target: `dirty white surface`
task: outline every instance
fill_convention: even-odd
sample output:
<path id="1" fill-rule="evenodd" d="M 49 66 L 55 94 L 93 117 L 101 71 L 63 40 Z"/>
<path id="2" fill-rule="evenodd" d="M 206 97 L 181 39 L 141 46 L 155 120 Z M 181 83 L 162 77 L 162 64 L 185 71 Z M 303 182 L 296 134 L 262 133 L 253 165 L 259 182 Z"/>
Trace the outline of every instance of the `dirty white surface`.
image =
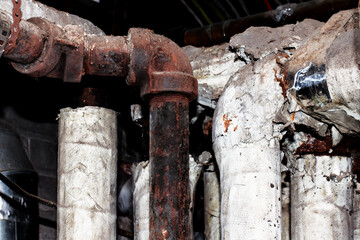
<path id="1" fill-rule="evenodd" d="M 262 27 L 250 27 L 245 32 L 235 35 L 231 38 L 230 43 L 226 43 L 206 48 L 199 48 L 191 46 L 187 46 L 183 48 L 190 61 L 194 74 L 198 81 L 199 85 L 199 95 L 197 100 L 199 104 L 212 108 L 215 108 L 217 101 L 229 79 L 236 75 L 247 64 L 251 64 L 254 60 L 261 59 L 270 54 L 277 53 L 281 51 L 289 53 L 298 48 L 309 38 L 319 30 L 324 23 L 314 20 L 307 19 L 296 24 L 286 25 L 278 28 Z"/>
<path id="2" fill-rule="evenodd" d="M 351 170 L 351 159 L 347 157 L 305 155 L 296 159 L 291 177 L 291 239 L 297 240 L 308 239 L 352 239 L 352 200 L 353 184 Z"/>
<path id="3" fill-rule="evenodd" d="M 197 100 L 199 104 L 204 105 L 208 107 L 215 108 L 216 102 L 220 95 L 229 78 L 245 65 L 245 63 L 241 61 L 236 61 L 237 57 L 235 53 L 230 51 L 228 42 L 223 44 L 207 48 L 199 48 L 191 46 L 187 46 L 183 48 L 190 61 L 193 71 L 194 76 L 198 81 L 199 95 Z"/>
<path id="4" fill-rule="evenodd" d="M 354 185 L 353 200 L 353 220 L 354 236 L 354 240 L 360 240 L 360 183 L 358 182 L 357 181 Z"/>
<path id="5" fill-rule="evenodd" d="M 215 168 L 214 164 L 211 164 L 204 172 L 204 210 L 205 232 L 205 238 L 208 240 L 220 240 L 220 198 L 220 189 L 219 180 Z"/>
<path id="6" fill-rule="evenodd" d="M 133 197 L 134 215 L 134 239 L 141 240 L 148 240 L 150 235 L 150 228 L 149 230 L 150 223 L 149 219 L 150 217 L 149 213 L 150 209 L 150 165 L 148 160 L 144 162 L 140 162 L 136 167 L 134 171 L 133 179 L 134 183 Z M 203 165 L 207 161 L 197 163 L 192 156 L 189 156 L 189 169 L 190 203 L 190 208 L 188 209 L 193 209 L 194 205 L 194 200 L 197 181 L 198 181 L 203 167 Z M 192 222 L 192 211 L 190 214 L 190 219 Z"/>
<path id="7" fill-rule="evenodd" d="M 133 172 L 133 184 L 134 188 L 133 191 L 134 221 L 134 239 L 141 240 L 148 240 L 150 237 L 150 228 L 149 230 L 150 223 L 149 219 L 150 219 L 149 211 L 150 211 L 150 167 L 149 161 L 145 161 L 138 164 Z"/>
<path id="8" fill-rule="evenodd" d="M 213 146 L 220 173 L 221 201 L 221 239 L 281 239 L 281 188 L 280 165 L 281 157 L 279 144 L 280 136 L 279 126 L 273 124 L 273 120 L 277 111 L 281 108 L 283 101 L 282 90 L 275 78 L 275 70 L 280 70 L 275 60 L 275 56 L 271 54 L 253 65 L 247 65 L 240 74 L 236 75 L 229 81 L 220 98 L 214 114 L 213 135 Z"/>
<path id="9" fill-rule="evenodd" d="M 297 99 L 294 93 L 288 92 L 288 98 L 293 98 L 298 104 L 301 110 L 323 122 L 334 125 L 341 133 L 359 135 L 360 129 L 360 71 L 359 66 L 358 51 L 360 44 L 360 31 L 358 23 L 356 19 L 357 10 L 346 10 L 333 15 L 326 24 L 322 26 L 318 33 L 307 40 L 294 54 L 292 59 L 289 63 L 288 73 L 293 74 L 306 67 L 311 63 L 318 66 L 325 65 L 325 77 L 331 101 L 323 101 L 320 97 L 316 97 L 310 101 L 307 99 L 303 100 Z"/>
<path id="10" fill-rule="evenodd" d="M 72 14 L 71 14 L 54 9 L 34 0 L 21 0 L 21 5 L 22 19 L 26 20 L 30 18 L 37 17 L 41 17 L 51 22 L 53 22 L 63 27 L 67 25 L 79 25 L 83 27 L 86 34 L 104 35 L 104 32 L 99 28 L 89 21 Z M 11 16 L 13 7 L 12 0 L 1 0 L 0 6 L 0 10 L 4 11 Z"/>
<path id="11" fill-rule="evenodd" d="M 65 108 L 60 110 L 59 123 L 58 177 L 57 239 L 66 240 L 84 239 L 91 240 L 105 239 L 116 240 L 116 187 L 117 165 L 117 116 L 114 111 L 97 107 L 84 107 L 76 109 Z"/>
<path id="12" fill-rule="evenodd" d="M 296 49 L 300 47 L 302 43 L 318 31 L 318 30 L 324 23 L 311 19 L 306 19 L 296 24 L 290 24 L 275 28 L 267 27 L 251 27 L 242 33 L 233 36 L 230 41 L 230 46 L 238 51 L 236 52 L 245 59 L 247 58 L 252 59 L 261 59 L 272 53 L 276 53 L 279 51 L 286 51 L 292 49 Z"/>

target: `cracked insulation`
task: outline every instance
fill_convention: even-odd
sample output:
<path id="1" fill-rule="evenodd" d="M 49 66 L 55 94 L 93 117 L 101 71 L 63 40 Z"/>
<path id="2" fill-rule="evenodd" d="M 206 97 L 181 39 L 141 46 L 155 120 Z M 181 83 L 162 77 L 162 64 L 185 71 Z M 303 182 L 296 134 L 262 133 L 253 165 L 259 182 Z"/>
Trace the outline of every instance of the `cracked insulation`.
<path id="1" fill-rule="evenodd" d="M 114 111 L 97 107 L 85 107 L 83 108 L 73 109 L 67 108 L 61 110 L 59 121 L 58 177 L 58 195 L 57 238 L 63 240 L 81 239 L 94 240 L 103 239 L 116 240 L 116 194 L 117 148 L 117 127 L 116 114 Z"/>

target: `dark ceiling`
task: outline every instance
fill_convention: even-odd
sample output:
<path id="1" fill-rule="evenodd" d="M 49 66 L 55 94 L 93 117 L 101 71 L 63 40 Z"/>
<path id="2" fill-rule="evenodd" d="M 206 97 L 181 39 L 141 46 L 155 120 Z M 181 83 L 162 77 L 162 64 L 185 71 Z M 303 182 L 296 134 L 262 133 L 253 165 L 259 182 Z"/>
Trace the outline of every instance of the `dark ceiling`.
<path id="1" fill-rule="evenodd" d="M 61 0 L 57 1 L 49 0 L 40 0 L 41 2 L 60 10 L 72 13 L 89 20 L 105 31 L 106 34 L 119 35 L 126 35 L 129 28 L 134 27 L 148 28 L 155 31 L 155 33 L 164 35 L 181 45 L 183 44 L 183 35 L 185 30 L 203 26 L 222 21 L 243 17 L 270 10 L 275 9 L 280 5 L 291 3 L 300 3 L 307 0 L 175 0 L 171 1 L 167 0 L 143 1 L 129 0 L 99 0 L 99 2 L 92 0 Z"/>

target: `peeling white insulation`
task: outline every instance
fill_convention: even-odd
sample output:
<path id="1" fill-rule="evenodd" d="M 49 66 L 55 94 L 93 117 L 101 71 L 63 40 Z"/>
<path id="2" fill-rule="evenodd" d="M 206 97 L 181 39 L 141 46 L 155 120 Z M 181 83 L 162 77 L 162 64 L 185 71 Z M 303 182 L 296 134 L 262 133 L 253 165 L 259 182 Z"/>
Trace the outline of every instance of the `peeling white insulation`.
<path id="1" fill-rule="evenodd" d="M 343 134 L 359 135 L 360 131 L 360 72 L 358 55 L 360 44 L 360 31 L 357 17 L 358 11 L 355 9 L 340 12 L 333 15 L 321 29 L 297 50 L 294 54 L 292 59 L 289 63 L 288 71 L 294 73 L 311 65 L 324 66 L 325 71 L 326 85 L 328 89 L 330 100 L 329 99 L 316 96 L 312 99 L 298 99 L 293 92 L 288 91 L 288 97 L 292 102 L 292 106 L 289 112 L 302 111 L 323 122 L 333 125 Z"/>
<path id="2" fill-rule="evenodd" d="M 58 24 L 63 27 L 67 25 L 78 25 L 83 27 L 85 33 L 88 34 L 100 35 L 104 35 L 104 32 L 99 28 L 89 21 L 72 14 L 66 13 L 47 6 L 37 1 L 33 0 L 21 0 L 21 5 L 22 19 L 26 20 L 30 18 L 37 17 L 41 17 L 51 22 Z M 0 6 L 0 10 L 4 11 L 11 16 L 12 14 L 13 4 L 11 0 L 1 0 Z"/>
<path id="3" fill-rule="evenodd" d="M 114 111 L 97 107 L 82 107 L 84 108 L 73 109 L 69 108 L 61 109 L 59 119 L 58 175 L 57 222 L 57 239 L 62 240 L 76 240 L 80 239 L 93 240 L 105 239 L 110 240 L 116 240 L 116 187 L 117 165 L 117 115 Z"/>
<path id="4" fill-rule="evenodd" d="M 280 164 L 281 156 L 279 144 L 280 137 L 280 128 L 272 122 L 276 113 L 280 108 L 284 101 L 281 88 L 275 78 L 275 71 L 281 71 L 276 63 L 274 54 L 270 54 L 261 61 L 256 62 L 252 65 L 248 65 L 243 68 L 241 73 L 230 79 L 219 100 L 214 114 L 213 135 L 213 146 L 220 173 L 221 199 L 221 238 L 226 240 L 249 239 L 281 239 L 281 187 Z"/>
<path id="5" fill-rule="evenodd" d="M 352 213 L 352 203 L 353 185 L 351 169 L 351 158 L 335 156 L 323 156 L 305 155 L 296 159 L 292 176 L 291 177 L 291 239 L 297 240 L 310 239 L 352 239 L 353 232 Z"/>
<path id="6" fill-rule="evenodd" d="M 145 161 L 138 164 L 135 168 L 133 175 L 133 187 L 134 185 L 133 194 L 134 218 L 134 239 L 139 240 L 146 240 L 150 239 L 150 228 L 149 230 L 150 223 L 149 219 L 150 195 L 150 166 L 149 161 Z M 189 156 L 189 172 L 190 192 L 191 196 L 190 201 L 190 209 L 193 209 L 194 205 L 194 200 L 195 194 L 196 184 L 199 179 L 203 166 L 206 162 L 201 162 L 197 163 L 192 156 Z M 192 221 L 192 218 L 189 220 Z"/>

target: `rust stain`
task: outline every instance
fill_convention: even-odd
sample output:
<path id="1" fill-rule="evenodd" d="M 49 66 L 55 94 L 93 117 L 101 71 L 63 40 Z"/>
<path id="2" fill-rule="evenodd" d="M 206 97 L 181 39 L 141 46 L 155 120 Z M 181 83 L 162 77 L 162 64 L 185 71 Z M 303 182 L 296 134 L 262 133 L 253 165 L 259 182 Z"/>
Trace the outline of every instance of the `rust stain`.
<path id="1" fill-rule="evenodd" d="M 291 116 L 291 121 L 293 122 L 295 118 L 295 114 L 294 112 Z"/>
<path id="2" fill-rule="evenodd" d="M 285 76 L 282 74 L 281 73 L 279 77 L 278 74 L 278 73 L 276 69 L 273 69 L 275 73 L 275 78 L 278 83 L 279 81 L 279 84 L 282 89 L 282 94 L 285 100 L 286 98 L 286 92 L 289 86 L 289 82 L 288 84 L 286 80 L 285 81 Z"/>
<path id="3" fill-rule="evenodd" d="M 296 155 L 309 154 L 329 154 L 329 152 L 332 147 L 332 138 L 330 134 L 329 134 L 324 138 L 323 139 L 317 138 L 314 137 L 309 134 L 306 142 L 305 142 L 298 148 L 297 148 L 295 153 Z"/>
<path id="4" fill-rule="evenodd" d="M 233 130 L 234 131 L 236 131 L 238 127 L 238 125 L 236 125 Z"/>
<path id="5" fill-rule="evenodd" d="M 231 124 L 231 122 L 232 120 L 228 118 L 228 114 L 224 114 L 223 117 L 224 124 L 225 130 L 224 132 L 227 132 L 229 127 Z"/>

